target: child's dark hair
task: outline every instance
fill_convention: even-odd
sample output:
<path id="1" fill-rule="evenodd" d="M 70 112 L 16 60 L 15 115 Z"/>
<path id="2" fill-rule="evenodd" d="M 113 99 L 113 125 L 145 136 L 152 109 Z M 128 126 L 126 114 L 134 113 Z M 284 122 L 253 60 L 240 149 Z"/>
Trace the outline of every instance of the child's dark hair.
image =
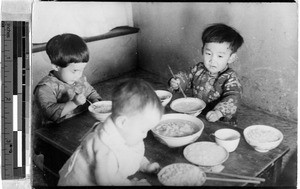
<path id="1" fill-rule="evenodd" d="M 57 35 L 53 37 L 47 42 L 46 47 L 46 52 L 48 55 L 50 59 L 52 64 L 62 67 L 66 67 L 71 63 L 88 62 L 89 58 L 89 53 L 88 48 L 84 40 L 80 37 L 74 34 L 68 33 L 64 33 L 66 34 Z"/>
<path id="2" fill-rule="evenodd" d="M 233 28 L 221 23 L 217 23 L 212 25 L 211 25 L 204 30 L 202 34 L 202 40 L 203 44 L 202 51 L 203 49 L 205 44 L 208 43 L 213 42 L 220 43 L 227 42 L 230 44 L 230 48 L 234 54 L 239 48 L 240 48 L 244 41 L 242 36 L 234 29 Z"/>
<path id="3" fill-rule="evenodd" d="M 132 115 L 137 113 L 143 111 L 146 106 L 151 105 L 157 109 L 162 115 L 164 111 L 163 107 L 160 100 L 149 83 L 142 79 L 135 79 L 131 78 L 133 79 L 128 79 L 123 81 L 119 84 L 113 89 L 112 98 L 112 114 L 111 116 L 114 121 L 117 116 L 124 115 Z"/>

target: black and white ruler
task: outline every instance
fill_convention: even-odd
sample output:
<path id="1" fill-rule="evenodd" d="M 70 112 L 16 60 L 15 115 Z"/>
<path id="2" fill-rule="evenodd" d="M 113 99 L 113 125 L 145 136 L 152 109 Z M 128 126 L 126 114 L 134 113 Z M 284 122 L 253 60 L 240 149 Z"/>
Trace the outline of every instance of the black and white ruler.
<path id="1" fill-rule="evenodd" d="M 29 23 L 22 21 L 2 21 L 1 24 L 1 138 L 2 152 L 1 156 L 2 160 L 2 180 L 16 179 L 25 178 L 26 159 L 25 155 L 25 138 L 26 134 L 25 131 L 29 126 L 29 91 L 30 77 L 29 72 L 30 68 L 29 61 Z"/>

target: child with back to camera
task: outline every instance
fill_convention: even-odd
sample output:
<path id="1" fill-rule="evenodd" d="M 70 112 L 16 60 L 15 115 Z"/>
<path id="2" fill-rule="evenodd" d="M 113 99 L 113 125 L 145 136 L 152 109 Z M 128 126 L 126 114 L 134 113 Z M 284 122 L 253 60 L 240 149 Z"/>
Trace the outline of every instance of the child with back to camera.
<path id="1" fill-rule="evenodd" d="M 148 159 L 144 156 L 145 149 L 143 139 L 147 136 L 147 132 L 158 124 L 160 120 L 164 110 L 159 99 L 156 95 L 150 84 L 143 80 L 139 79 L 129 79 L 121 83 L 114 88 L 112 96 L 112 114 L 104 123 L 100 123 L 94 127 L 90 133 L 84 138 L 80 145 L 64 165 L 59 172 L 60 177 L 58 185 L 70 186 L 111 185 L 119 186 L 132 185 L 150 185 L 145 179 L 138 180 L 136 179 L 129 180 L 128 176 L 135 174 L 138 170 L 149 173 L 153 172 L 157 172 L 160 167 L 158 163 L 150 163 Z"/>
<path id="2" fill-rule="evenodd" d="M 198 63 L 187 72 L 180 71 L 179 73 L 175 74 L 175 78 L 171 78 L 170 83 L 170 88 L 176 91 L 179 89 L 179 84 L 184 91 L 189 88 L 192 89 L 193 96 L 202 99 L 207 104 L 206 108 L 202 111 L 202 115 L 206 115 L 206 119 L 211 122 L 215 122 L 221 118 L 225 121 L 232 123 L 236 126 L 236 112 L 241 98 L 242 88 L 236 73 L 229 65 L 235 61 L 237 57 L 237 51 L 244 42 L 242 36 L 234 29 L 224 24 L 213 24 L 205 29 L 202 34 L 202 41 L 203 43 L 202 52 L 204 59 L 204 63 Z"/>
<path id="3" fill-rule="evenodd" d="M 43 114 L 44 119 L 43 122 L 49 121 L 58 123 L 66 119 L 76 115 L 87 109 L 88 104 L 86 101 L 87 98 L 92 103 L 101 100 L 100 96 L 97 92 L 87 81 L 86 77 L 82 75 L 85 67 L 89 59 L 89 53 L 87 45 L 82 38 L 74 34 L 66 33 L 64 34 L 55 36 L 48 41 L 46 47 L 46 52 L 50 59 L 53 70 L 39 82 L 35 88 L 34 93 L 37 106 Z"/>

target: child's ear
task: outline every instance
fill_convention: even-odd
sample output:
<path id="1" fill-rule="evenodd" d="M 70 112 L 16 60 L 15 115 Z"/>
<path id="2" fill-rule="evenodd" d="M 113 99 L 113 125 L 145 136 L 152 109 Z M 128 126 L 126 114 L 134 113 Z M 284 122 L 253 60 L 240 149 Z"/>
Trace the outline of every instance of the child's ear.
<path id="1" fill-rule="evenodd" d="M 122 128 L 126 125 L 127 121 L 127 117 L 125 116 L 118 116 L 115 120 L 115 124 L 118 128 Z"/>
<path id="2" fill-rule="evenodd" d="M 54 64 L 52 64 L 52 66 L 53 70 L 58 71 L 59 68 L 60 67 Z"/>
<path id="3" fill-rule="evenodd" d="M 228 64 L 230 64 L 236 61 L 237 59 L 237 54 L 236 53 L 232 53 L 228 61 Z"/>

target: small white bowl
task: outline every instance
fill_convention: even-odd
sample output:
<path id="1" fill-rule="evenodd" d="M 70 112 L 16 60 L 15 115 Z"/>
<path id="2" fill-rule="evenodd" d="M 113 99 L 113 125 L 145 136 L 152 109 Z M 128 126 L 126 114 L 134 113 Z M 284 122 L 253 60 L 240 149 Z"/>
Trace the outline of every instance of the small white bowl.
<path id="1" fill-rule="evenodd" d="M 161 102 L 164 107 L 171 101 L 172 97 L 173 96 L 171 92 L 164 90 L 156 90 L 155 92 L 161 101 Z"/>
<path id="2" fill-rule="evenodd" d="M 220 129 L 216 131 L 213 135 L 215 136 L 215 140 L 217 144 L 223 147 L 229 152 L 234 152 L 237 147 L 239 143 L 240 139 L 240 133 L 237 131 L 233 129 L 223 128 L 225 129 Z"/>
<path id="3" fill-rule="evenodd" d="M 270 126 L 262 125 L 252 125 L 244 129 L 243 133 L 246 140 L 248 144 L 252 146 L 256 151 L 261 152 L 267 152 L 275 148 L 281 143 L 283 139 L 283 135 L 282 132 L 275 128 Z"/>
<path id="4" fill-rule="evenodd" d="M 197 140 L 200 136 L 204 128 L 204 124 L 203 123 L 200 119 L 190 115 L 177 113 L 172 113 L 174 114 L 167 114 L 163 115 L 161 120 L 159 124 L 151 130 L 155 138 L 163 144 L 164 144 L 171 148 L 183 146 L 193 142 Z M 195 132 L 194 132 L 189 135 L 181 136 L 165 136 L 158 132 L 157 127 L 164 123 L 176 123 L 176 121 L 185 122 L 192 122 L 193 126 L 194 126 Z"/>
<path id="5" fill-rule="evenodd" d="M 184 113 L 189 115 L 198 116 L 206 106 L 206 103 L 202 100 L 198 98 L 190 97 L 186 97 L 188 98 L 179 98 L 175 100 L 170 104 L 170 108 L 175 111 L 180 113 Z"/>
<path id="6" fill-rule="evenodd" d="M 92 104 L 88 107 L 88 109 L 91 113 L 93 116 L 93 117 L 102 122 L 104 122 L 111 114 L 112 105 L 112 101 L 99 101 Z"/>

